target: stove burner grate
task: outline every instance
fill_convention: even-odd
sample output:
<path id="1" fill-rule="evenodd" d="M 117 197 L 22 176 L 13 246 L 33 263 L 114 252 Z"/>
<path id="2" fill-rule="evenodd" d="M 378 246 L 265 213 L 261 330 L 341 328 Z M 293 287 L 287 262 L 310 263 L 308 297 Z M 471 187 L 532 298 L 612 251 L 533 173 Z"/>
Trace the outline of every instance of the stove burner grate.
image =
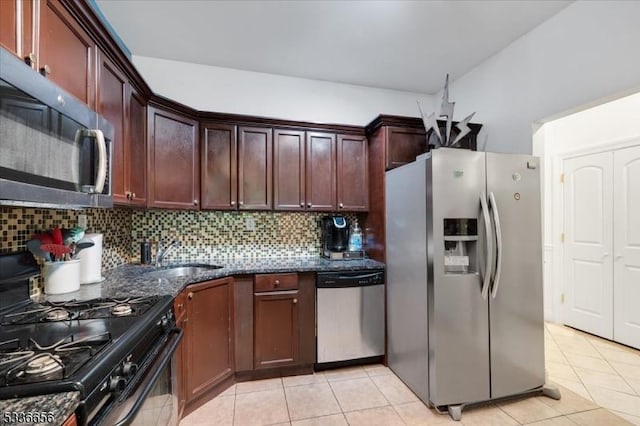
<path id="1" fill-rule="evenodd" d="M 24 374 L 28 376 L 45 376 L 62 370 L 64 365 L 61 360 L 60 356 L 47 353 L 41 353 L 31 358 L 24 367 Z"/>

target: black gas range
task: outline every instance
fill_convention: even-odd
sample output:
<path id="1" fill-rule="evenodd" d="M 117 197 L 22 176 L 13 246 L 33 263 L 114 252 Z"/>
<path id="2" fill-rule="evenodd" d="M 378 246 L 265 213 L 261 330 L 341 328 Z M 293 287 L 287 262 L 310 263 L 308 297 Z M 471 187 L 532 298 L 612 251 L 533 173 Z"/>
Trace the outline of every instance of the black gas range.
<path id="1" fill-rule="evenodd" d="M 81 404 L 75 412 L 80 425 L 147 424 L 173 424 L 177 422 L 177 401 L 173 384 L 172 358 L 183 334 L 175 327 L 171 296 L 128 297 L 36 303 L 29 298 L 28 278 L 39 272 L 39 267 L 28 252 L 0 256 L 0 400 L 73 391 L 79 392 Z"/>

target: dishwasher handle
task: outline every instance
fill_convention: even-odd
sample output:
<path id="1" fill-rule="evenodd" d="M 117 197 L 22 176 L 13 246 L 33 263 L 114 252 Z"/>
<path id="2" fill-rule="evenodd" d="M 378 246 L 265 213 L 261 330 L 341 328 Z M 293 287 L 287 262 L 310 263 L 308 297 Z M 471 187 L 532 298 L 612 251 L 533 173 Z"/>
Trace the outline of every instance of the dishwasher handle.
<path id="1" fill-rule="evenodd" d="M 327 273 L 318 273 L 316 284 L 317 288 L 343 288 L 381 285 L 385 283 L 385 273 L 381 270 L 377 270 L 373 271 L 357 271 L 349 272 Z"/>

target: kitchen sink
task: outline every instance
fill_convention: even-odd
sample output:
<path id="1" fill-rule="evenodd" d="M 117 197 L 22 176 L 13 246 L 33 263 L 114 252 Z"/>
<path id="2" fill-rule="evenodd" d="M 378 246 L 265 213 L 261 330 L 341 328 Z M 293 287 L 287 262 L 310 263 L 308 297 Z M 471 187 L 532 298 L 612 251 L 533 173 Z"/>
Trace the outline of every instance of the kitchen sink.
<path id="1" fill-rule="evenodd" d="M 145 276 L 153 278 L 174 278 L 199 274 L 213 270 L 222 268 L 223 267 L 218 265 L 198 264 L 191 264 L 187 265 L 179 265 L 164 267 L 163 268 L 145 273 Z"/>

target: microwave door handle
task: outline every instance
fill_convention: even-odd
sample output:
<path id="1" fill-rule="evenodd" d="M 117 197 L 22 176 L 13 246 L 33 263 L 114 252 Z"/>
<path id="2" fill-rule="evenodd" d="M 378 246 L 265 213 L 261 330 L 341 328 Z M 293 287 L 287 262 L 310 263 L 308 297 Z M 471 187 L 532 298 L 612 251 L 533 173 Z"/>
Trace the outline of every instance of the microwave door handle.
<path id="1" fill-rule="evenodd" d="M 491 295 L 494 299 L 496 298 L 500 282 L 503 252 L 502 241 L 502 236 L 501 225 L 498 211 L 498 207 L 495 198 L 494 193 L 490 192 L 489 196 L 489 200 L 491 208 L 493 215 L 493 219 L 495 224 L 496 240 L 496 254 L 497 258 L 495 271 L 495 275 L 493 279 L 493 283 Z"/>
<path id="2" fill-rule="evenodd" d="M 89 130 L 89 134 L 94 137 L 96 144 L 98 149 L 99 161 L 98 169 L 96 174 L 95 189 L 95 193 L 101 194 L 103 190 L 106 181 L 107 159 L 107 152 L 106 141 L 104 135 L 102 131 L 98 129 Z"/>
<path id="3" fill-rule="evenodd" d="M 482 214 L 485 227 L 485 234 L 487 249 L 485 267 L 481 294 L 483 299 L 486 300 L 488 296 L 489 286 L 491 278 L 491 272 L 493 261 L 493 241 L 491 225 L 491 221 L 488 209 L 485 192 L 482 192 L 480 196 L 480 203 L 482 210 Z"/>

